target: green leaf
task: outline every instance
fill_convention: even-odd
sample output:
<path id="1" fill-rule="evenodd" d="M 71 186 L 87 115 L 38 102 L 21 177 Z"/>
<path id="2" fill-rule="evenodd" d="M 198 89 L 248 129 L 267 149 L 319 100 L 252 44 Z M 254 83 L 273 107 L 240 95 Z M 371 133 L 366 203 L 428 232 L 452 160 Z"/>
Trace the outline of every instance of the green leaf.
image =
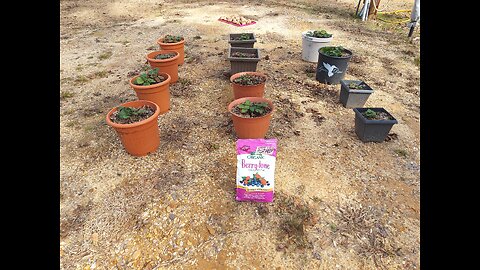
<path id="1" fill-rule="evenodd" d="M 243 103 L 246 105 L 250 106 L 251 104 L 252 103 L 248 100 L 247 100 Z"/>
<path id="2" fill-rule="evenodd" d="M 135 84 L 140 85 L 141 85 L 145 82 L 144 81 L 141 77 L 137 77 L 135 81 Z"/>
<path id="3" fill-rule="evenodd" d="M 256 107 L 251 107 L 248 109 L 252 112 L 254 112 L 255 108 Z"/>
<path id="4" fill-rule="evenodd" d="M 249 109 L 241 109 L 241 113 L 246 113 L 248 110 Z"/>

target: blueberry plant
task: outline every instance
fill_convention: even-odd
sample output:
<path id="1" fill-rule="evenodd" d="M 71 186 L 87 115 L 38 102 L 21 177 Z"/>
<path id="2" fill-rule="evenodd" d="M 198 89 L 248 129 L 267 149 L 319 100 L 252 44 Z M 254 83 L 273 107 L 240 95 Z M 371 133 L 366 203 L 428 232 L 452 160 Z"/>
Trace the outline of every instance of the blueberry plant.
<path id="1" fill-rule="evenodd" d="M 324 30 L 316 30 L 312 31 L 308 31 L 306 34 L 306 36 L 318 38 L 328 38 L 332 37 L 332 34 L 329 33 Z"/>
<path id="2" fill-rule="evenodd" d="M 139 85 L 146 86 L 159 83 L 165 81 L 167 78 L 158 74 L 159 68 L 153 68 L 155 69 L 150 69 L 145 72 L 143 72 L 132 82 L 136 85 Z"/>

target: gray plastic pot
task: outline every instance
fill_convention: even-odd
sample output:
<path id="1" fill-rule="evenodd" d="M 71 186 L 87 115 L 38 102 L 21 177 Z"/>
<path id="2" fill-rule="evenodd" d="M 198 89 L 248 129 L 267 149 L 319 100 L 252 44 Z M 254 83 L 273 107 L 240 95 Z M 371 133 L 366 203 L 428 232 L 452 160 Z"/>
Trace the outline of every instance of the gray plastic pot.
<path id="1" fill-rule="evenodd" d="M 399 122 L 389 113 L 383 108 L 355 108 L 353 110 L 355 113 L 355 132 L 359 139 L 363 142 L 383 142 L 386 138 L 393 125 Z M 361 114 L 368 109 L 370 109 L 376 112 L 382 111 L 387 113 L 393 120 L 370 120 L 365 117 Z"/>
<path id="2" fill-rule="evenodd" d="M 230 61 L 231 65 L 231 69 L 230 74 L 232 75 L 239 72 L 252 71 L 256 71 L 258 61 L 260 61 L 260 57 L 259 50 L 258 48 L 246 48 L 234 47 L 230 47 L 228 53 L 228 60 Z M 235 52 L 253 53 L 257 56 L 253 58 L 251 58 L 231 57 L 231 54 Z"/>
<path id="3" fill-rule="evenodd" d="M 229 34 L 229 41 L 228 41 L 231 47 L 235 47 L 252 48 L 254 47 L 254 42 L 255 44 L 256 40 L 254 33 L 239 33 L 235 34 Z M 238 37 L 242 35 L 243 34 L 249 34 L 252 38 L 248 40 L 232 40 L 232 38 Z"/>
<path id="4" fill-rule="evenodd" d="M 340 80 L 341 87 L 340 94 L 340 101 L 344 107 L 349 108 L 356 108 L 363 107 L 370 95 L 375 91 L 363 81 L 359 80 Z M 365 85 L 365 89 L 350 89 L 349 84 L 353 82 L 354 83 Z"/>
<path id="5" fill-rule="evenodd" d="M 352 52 L 346 49 L 343 50 L 350 55 L 341 57 L 329 56 L 322 53 L 322 49 L 331 46 L 326 46 L 319 49 L 319 56 L 317 66 L 316 76 L 316 80 L 322 83 L 334 85 L 339 83 L 344 77 L 346 73 L 348 66 L 349 61 L 352 56 Z"/>

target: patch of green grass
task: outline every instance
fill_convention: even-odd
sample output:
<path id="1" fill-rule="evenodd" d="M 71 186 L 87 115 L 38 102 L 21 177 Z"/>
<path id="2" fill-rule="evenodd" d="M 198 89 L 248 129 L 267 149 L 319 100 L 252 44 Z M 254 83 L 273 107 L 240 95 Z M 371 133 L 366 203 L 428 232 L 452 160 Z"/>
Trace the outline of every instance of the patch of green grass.
<path id="1" fill-rule="evenodd" d="M 395 149 L 394 151 L 397 155 L 402 157 L 406 157 L 408 156 L 408 152 L 406 150 L 402 149 Z"/>
<path id="2" fill-rule="evenodd" d="M 98 56 L 99 61 L 100 60 L 104 60 L 110 58 L 113 54 L 113 52 L 111 51 L 107 51 Z"/>
<path id="3" fill-rule="evenodd" d="M 74 93 L 67 91 L 61 91 L 60 96 L 61 100 L 66 100 L 64 99 L 70 98 L 74 96 Z"/>

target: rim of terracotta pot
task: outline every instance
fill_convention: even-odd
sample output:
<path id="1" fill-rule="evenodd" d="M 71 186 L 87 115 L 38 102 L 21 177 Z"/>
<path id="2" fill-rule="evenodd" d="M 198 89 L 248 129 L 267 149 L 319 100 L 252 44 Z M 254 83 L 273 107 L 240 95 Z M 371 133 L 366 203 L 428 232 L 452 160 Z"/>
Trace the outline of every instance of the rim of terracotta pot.
<path id="1" fill-rule="evenodd" d="M 247 71 L 245 72 L 239 72 L 232 75 L 231 74 L 230 81 L 231 83 L 237 85 L 244 87 L 253 87 L 265 84 L 268 78 L 266 74 L 261 72 Z M 233 82 L 233 80 L 245 74 L 251 74 L 261 76 L 265 78 L 265 81 L 262 83 L 254 85 L 243 85 Z"/>
<path id="2" fill-rule="evenodd" d="M 153 62 L 157 62 L 162 63 L 169 62 L 177 60 L 180 56 L 180 55 L 177 51 L 171 50 L 158 50 L 160 51 L 155 51 L 150 53 L 146 55 L 147 60 Z M 166 59 L 154 59 L 155 56 L 163 53 L 174 53 L 177 55 L 173 57 Z"/>
<path id="3" fill-rule="evenodd" d="M 157 42 L 158 44 L 163 45 L 180 45 L 184 43 L 185 42 L 185 38 L 183 36 L 183 40 L 179 42 L 171 43 L 166 43 L 162 42 L 164 39 L 164 37 L 162 37 L 158 39 Z"/>
<path id="4" fill-rule="evenodd" d="M 160 112 L 160 108 L 159 107 L 156 103 L 146 100 L 134 100 L 136 101 L 131 101 L 123 103 L 113 108 L 108 112 L 106 116 L 106 123 L 114 128 L 126 129 L 127 128 L 132 128 L 146 124 L 158 118 Z M 144 105 L 149 105 L 155 108 L 155 111 L 153 115 L 146 119 L 133 123 L 127 124 L 123 124 L 115 123 L 110 120 L 110 115 L 117 111 L 117 108 L 121 106 L 124 107 L 133 107 L 137 108 Z M 129 106 L 127 105 L 132 105 L 130 104 L 140 104 L 140 106 Z"/>
<path id="5" fill-rule="evenodd" d="M 130 86 L 137 89 L 144 90 L 151 89 L 163 86 L 166 84 L 170 83 L 171 79 L 171 77 L 168 73 L 162 72 L 157 73 L 162 76 L 166 76 L 167 78 L 166 80 L 159 83 L 153 84 L 147 86 L 139 85 L 134 84 L 133 82 L 136 78 L 140 76 L 141 75 L 137 75 L 130 79 L 129 82 Z"/>
<path id="6" fill-rule="evenodd" d="M 275 108 L 275 107 L 272 101 L 266 98 L 260 97 L 244 97 L 235 100 L 230 103 L 227 108 L 229 113 L 240 118 L 249 120 L 253 119 L 261 119 L 269 116 L 274 112 Z M 253 102 L 264 102 L 268 103 L 271 109 L 272 110 L 268 113 L 264 115 L 259 117 L 249 118 L 242 117 L 241 115 L 234 113 L 231 111 L 234 106 L 238 104 L 242 103 L 247 100 L 247 99 Z"/>

